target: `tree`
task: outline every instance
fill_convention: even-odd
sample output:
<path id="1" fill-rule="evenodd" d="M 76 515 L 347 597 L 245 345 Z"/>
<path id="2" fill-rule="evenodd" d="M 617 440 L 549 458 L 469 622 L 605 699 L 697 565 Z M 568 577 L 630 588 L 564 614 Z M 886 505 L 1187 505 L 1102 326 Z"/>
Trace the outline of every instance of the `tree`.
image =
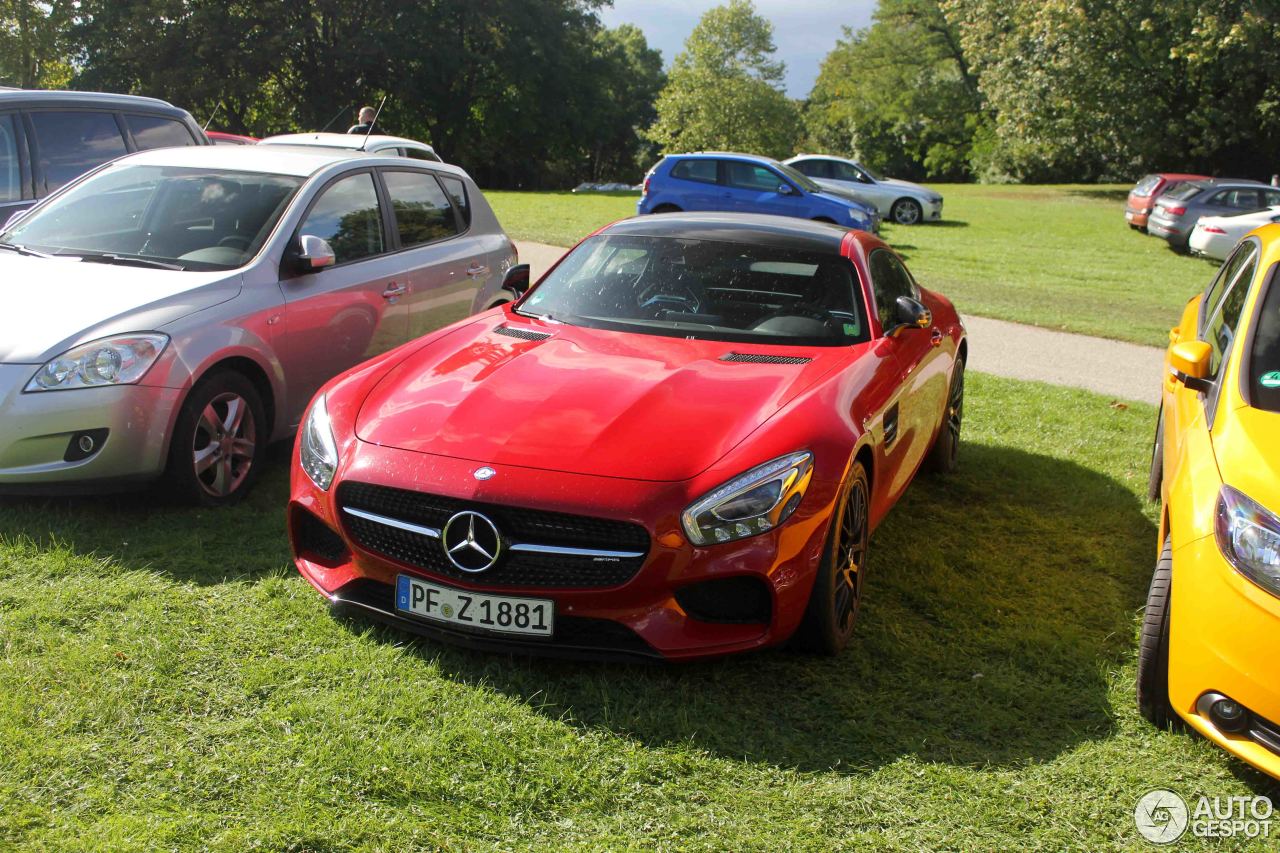
<path id="1" fill-rule="evenodd" d="M 982 96 L 960 45 L 959 31 L 944 16 L 939 0 L 881 0 L 870 28 L 854 33 L 846 27 L 845 36 L 825 59 L 806 110 L 806 127 L 815 148 L 855 157 L 895 175 L 912 178 L 958 179 L 968 177 L 975 136 L 986 120 Z"/>
<path id="2" fill-rule="evenodd" d="M 751 0 L 732 0 L 705 13 L 685 43 L 685 50 L 676 58 L 667 83 L 656 102 L 657 120 L 647 135 L 667 151 L 731 149 L 778 157 L 789 156 L 794 151 L 800 135 L 799 110 L 782 90 L 785 64 L 772 58 L 775 52 L 771 23 L 757 15 Z"/>
<path id="3" fill-rule="evenodd" d="M 71 67 L 66 61 L 64 39 L 73 11 L 73 3 L 68 0 L 56 0 L 46 3 L 29 0 L 0 0 L 0 83 L 25 88 L 54 88 L 65 85 L 71 75 Z"/>

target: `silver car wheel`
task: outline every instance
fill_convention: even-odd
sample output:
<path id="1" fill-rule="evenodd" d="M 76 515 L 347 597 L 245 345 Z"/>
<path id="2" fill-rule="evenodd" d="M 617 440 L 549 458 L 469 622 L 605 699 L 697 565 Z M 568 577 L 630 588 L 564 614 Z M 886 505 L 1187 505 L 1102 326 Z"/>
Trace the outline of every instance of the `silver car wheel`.
<path id="1" fill-rule="evenodd" d="M 193 440 L 193 464 L 196 478 L 205 492 L 215 497 L 225 497 L 236 491 L 245 480 L 253 464 L 256 448 L 256 425 L 252 410 L 244 398 L 234 392 L 225 392 L 213 398 L 203 410 L 197 422 Z"/>
<path id="2" fill-rule="evenodd" d="M 891 217 L 895 223 L 903 225 L 912 225 L 920 221 L 922 214 L 921 206 L 912 199 L 900 199 L 893 204 L 891 211 Z"/>

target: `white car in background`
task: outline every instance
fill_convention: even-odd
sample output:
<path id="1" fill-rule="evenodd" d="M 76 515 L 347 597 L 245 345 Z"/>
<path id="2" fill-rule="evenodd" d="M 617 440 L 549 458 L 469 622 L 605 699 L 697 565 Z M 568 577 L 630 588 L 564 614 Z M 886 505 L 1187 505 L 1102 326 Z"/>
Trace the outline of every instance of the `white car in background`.
<path id="1" fill-rule="evenodd" d="M 1189 249 L 1194 254 L 1218 260 L 1225 260 L 1242 237 L 1254 229 L 1263 225 L 1280 222 L 1280 204 L 1259 210 L 1227 215 L 1211 216 L 1202 216 L 1195 225 L 1189 238 Z"/>
<path id="2" fill-rule="evenodd" d="M 915 183 L 883 177 L 853 160 L 833 156 L 802 154 L 784 162 L 816 181 L 819 185 L 852 193 L 858 200 L 876 208 L 883 218 L 894 223 L 907 225 L 940 220 L 944 198 L 937 192 Z"/>
<path id="3" fill-rule="evenodd" d="M 272 136 L 260 140 L 259 145 L 300 145 L 363 151 L 384 156 L 399 156 L 435 162 L 444 162 L 431 145 L 414 140 L 394 136 L 333 133 L 299 133 Z"/>

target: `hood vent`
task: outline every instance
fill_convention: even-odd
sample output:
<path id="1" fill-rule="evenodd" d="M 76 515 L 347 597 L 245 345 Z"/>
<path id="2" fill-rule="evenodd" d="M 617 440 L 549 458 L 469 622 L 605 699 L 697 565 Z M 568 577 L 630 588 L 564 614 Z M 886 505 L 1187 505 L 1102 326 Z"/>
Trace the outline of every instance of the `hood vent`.
<path id="1" fill-rule="evenodd" d="M 721 357 L 720 360 L 726 362 L 773 364 L 797 365 L 809 363 L 812 359 L 807 357 L 741 353 L 730 353 Z"/>
<path id="2" fill-rule="evenodd" d="M 493 329 L 497 333 L 522 340 L 531 341 L 537 341 L 544 340 L 552 336 L 550 333 L 515 327 L 500 326 Z"/>

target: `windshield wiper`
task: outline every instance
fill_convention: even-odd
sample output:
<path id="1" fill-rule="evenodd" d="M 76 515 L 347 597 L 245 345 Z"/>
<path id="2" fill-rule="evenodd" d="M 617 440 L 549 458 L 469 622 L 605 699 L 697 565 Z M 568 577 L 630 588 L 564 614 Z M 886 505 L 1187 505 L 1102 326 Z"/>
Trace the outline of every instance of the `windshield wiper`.
<path id="1" fill-rule="evenodd" d="M 52 255 L 42 252 L 17 244 L 0 241 L 0 249 L 5 249 L 16 252 L 22 255 L 27 256 L 45 258 L 51 258 Z"/>
<path id="2" fill-rule="evenodd" d="M 110 253 L 79 254 L 82 263 L 102 263 L 128 265 L 159 269 L 180 271 L 185 270 L 185 266 L 150 259 L 131 256 L 118 255 Z"/>

